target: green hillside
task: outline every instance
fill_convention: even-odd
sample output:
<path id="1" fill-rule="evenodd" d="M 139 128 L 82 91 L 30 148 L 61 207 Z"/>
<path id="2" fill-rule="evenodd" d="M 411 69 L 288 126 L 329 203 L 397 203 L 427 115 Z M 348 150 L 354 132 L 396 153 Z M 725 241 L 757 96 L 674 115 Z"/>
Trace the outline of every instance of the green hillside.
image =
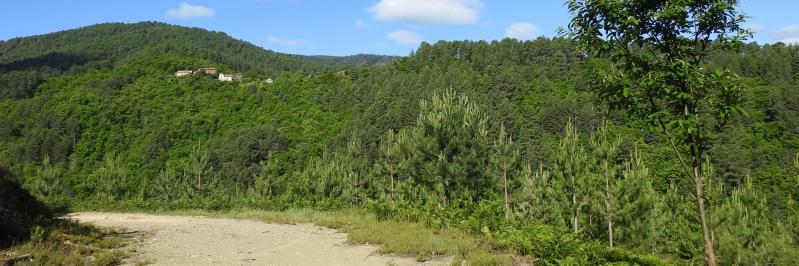
<path id="1" fill-rule="evenodd" d="M 143 58 L 168 53 L 185 56 L 204 58 L 223 68 L 256 76 L 272 77 L 293 73 L 305 73 L 321 70 L 322 66 L 304 59 L 298 56 L 276 53 L 231 37 L 224 33 L 210 31 L 203 29 L 182 27 L 156 22 L 142 22 L 131 24 L 115 23 L 99 24 L 81 28 L 36 36 L 0 41 L 0 98 L 26 98 L 34 95 L 36 86 L 47 78 L 64 74 L 75 74 L 93 70 L 110 69 Z"/>
<path id="2" fill-rule="evenodd" d="M 681 193 L 691 187 L 665 139 L 651 125 L 620 110 L 609 110 L 605 101 L 592 91 L 598 80 L 597 72 L 612 65 L 606 58 L 585 56 L 572 41 L 560 38 L 525 41 L 442 41 L 434 44 L 422 43 L 414 53 L 385 65 L 332 70 L 321 65 L 339 64 L 270 52 L 220 33 L 150 22 L 133 24 L 105 24 L 44 35 L 10 40 L 0 44 L 0 157 L 31 192 L 51 205 L 88 209 L 133 209 L 164 210 L 199 208 L 215 210 L 243 207 L 271 209 L 310 207 L 322 209 L 363 208 L 383 219 L 413 220 L 435 228 L 451 227 L 491 238 L 497 251 L 536 258 L 543 264 L 593 265 L 610 263 L 653 264 L 694 264 L 702 262 L 701 228 L 697 224 L 690 194 Z M 766 262 L 785 264 L 799 257 L 799 220 L 795 200 L 799 195 L 799 46 L 745 44 L 739 51 L 716 52 L 703 64 L 707 67 L 725 66 L 741 76 L 744 115 L 734 117 L 714 139 L 709 158 L 707 193 L 719 257 L 723 264 Z M 607 248 L 601 162 L 613 169 L 617 248 Z M 244 73 L 243 82 L 222 82 L 205 75 L 174 77 L 174 71 L 206 66 Z M 584 199 L 577 208 L 570 198 L 569 176 L 579 176 Z M 382 65 L 367 59 L 363 65 Z"/>

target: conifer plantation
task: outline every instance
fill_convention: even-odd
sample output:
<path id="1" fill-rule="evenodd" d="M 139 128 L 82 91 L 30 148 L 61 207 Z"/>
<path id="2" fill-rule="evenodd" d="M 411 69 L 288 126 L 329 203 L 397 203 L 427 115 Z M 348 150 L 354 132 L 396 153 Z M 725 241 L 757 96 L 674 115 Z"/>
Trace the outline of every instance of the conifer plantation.
<path id="1" fill-rule="evenodd" d="M 305 57 L 272 52 L 221 33 L 154 22 L 100 24 L 55 33 L 0 41 L 0 161 L 15 175 L 16 182 L 55 210 L 228 210 L 236 208 L 275 210 L 306 208 L 322 211 L 355 210 L 366 212 L 382 221 L 411 221 L 439 230 L 456 229 L 491 240 L 493 251 L 531 258 L 535 265 L 795 265 L 799 259 L 799 92 L 799 45 L 747 43 L 738 1 L 614 1 L 567 0 L 572 20 L 560 37 L 524 40 L 424 42 L 408 56 Z M 207 75 L 175 77 L 176 70 L 210 67 L 244 74 L 241 82 L 220 82 Z"/>

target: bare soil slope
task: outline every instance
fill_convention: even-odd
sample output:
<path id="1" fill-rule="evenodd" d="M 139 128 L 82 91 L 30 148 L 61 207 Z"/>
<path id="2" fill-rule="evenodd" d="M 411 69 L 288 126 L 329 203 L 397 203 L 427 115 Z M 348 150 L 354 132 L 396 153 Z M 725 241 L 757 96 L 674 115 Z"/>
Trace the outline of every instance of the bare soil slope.
<path id="1" fill-rule="evenodd" d="M 412 258 L 377 254 L 378 245 L 351 245 L 345 243 L 346 235 L 335 230 L 307 224 L 291 225 L 269 224 L 258 221 L 201 217 L 167 216 L 126 213 L 70 213 L 68 217 L 79 221 L 107 227 L 120 227 L 129 230 L 143 232 L 143 238 L 137 249 L 139 254 L 134 257 L 134 261 L 145 261 L 160 265 L 346 265 L 421 265 Z"/>

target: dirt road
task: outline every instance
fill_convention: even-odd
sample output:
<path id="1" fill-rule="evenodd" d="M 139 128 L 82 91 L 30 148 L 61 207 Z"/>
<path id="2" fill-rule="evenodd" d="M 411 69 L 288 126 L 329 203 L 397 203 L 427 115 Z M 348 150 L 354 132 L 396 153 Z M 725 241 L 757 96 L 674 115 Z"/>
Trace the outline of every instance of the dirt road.
<path id="1" fill-rule="evenodd" d="M 350 245 L 345 243 L 346 235 L 331 229 L 319 227 L 309 224 L 291 225 L 269 224 L 258 221 L 201 217 L 171 216 L 124 213 L 74 213 L 67 216 L 78 221 L 108 227 L 120 227 L 145 233 L 137 247 L 138 252 L 131 261 L 145 261 L 159 265 L 388 265 L 421 265 L 412 258 L 386 255 L 375 252 L 379 247 L 372 245 Z"/>

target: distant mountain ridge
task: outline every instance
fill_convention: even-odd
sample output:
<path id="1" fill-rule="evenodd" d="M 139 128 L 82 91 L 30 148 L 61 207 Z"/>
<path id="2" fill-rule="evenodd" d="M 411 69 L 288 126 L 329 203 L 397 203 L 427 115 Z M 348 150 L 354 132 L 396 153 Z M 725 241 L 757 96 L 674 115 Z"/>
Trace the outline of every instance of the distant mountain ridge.
<path id="1" fill-rule="evenodd" d="M 105 23 L 40 35 L 10 39 L 6 41 L 0 41 L 0 99 L 11 98 L 28 98 L 33 96 L 36 87 L 48 78 L 73 73 L 79 73 L 94 69 L 107 69 L 143 58 L 165 54 L 173 54 L 181 56 L 204 58 L 223 68 L 254 75 L 271 77 L 289 74 L 298 74 L 320 72 L 333 66 L 338 67 L 352 65 L 366 66 L 388 64 L 398 57 L 371 55 L 358 55 L 341 57 L 327 56 L 302 56 L 274 52 L 245 41 L 236 39 L 224 33 L 157 22 L 140 22 L 138 23 Z"/>
<path id="2" fill-rule="evenodd" d="M 205 56 L 211 60 L 244 71 L 254 70 L 259 72 L 280 71 L 317 70 L 320 66 L 296 56 L 270 51 L 242 40 L 237 40 L 222 32 L 209 31 L 204 29 L 179 26 L 156 22 L 142 22 L 138 23 L 106 23 L 41 35 L 11 39 L 0 43 L 0 62 L 3 66 L 24 60 L 55 54 L 67 54 L 90 62 L 103 61 L 113 64 L 146 54 L 172 53 Z"/>
<path id="3" fill-rule="evenodd" d="M 378 66 L 390 64 L 401 58 L 400 56 L 380 55 L 370 54 L 355 54 L 357 55 L 341 56 L 313 55 L 303 56 L 302 57 L 311 61 L 319 64 L 331 66 Z"/>

